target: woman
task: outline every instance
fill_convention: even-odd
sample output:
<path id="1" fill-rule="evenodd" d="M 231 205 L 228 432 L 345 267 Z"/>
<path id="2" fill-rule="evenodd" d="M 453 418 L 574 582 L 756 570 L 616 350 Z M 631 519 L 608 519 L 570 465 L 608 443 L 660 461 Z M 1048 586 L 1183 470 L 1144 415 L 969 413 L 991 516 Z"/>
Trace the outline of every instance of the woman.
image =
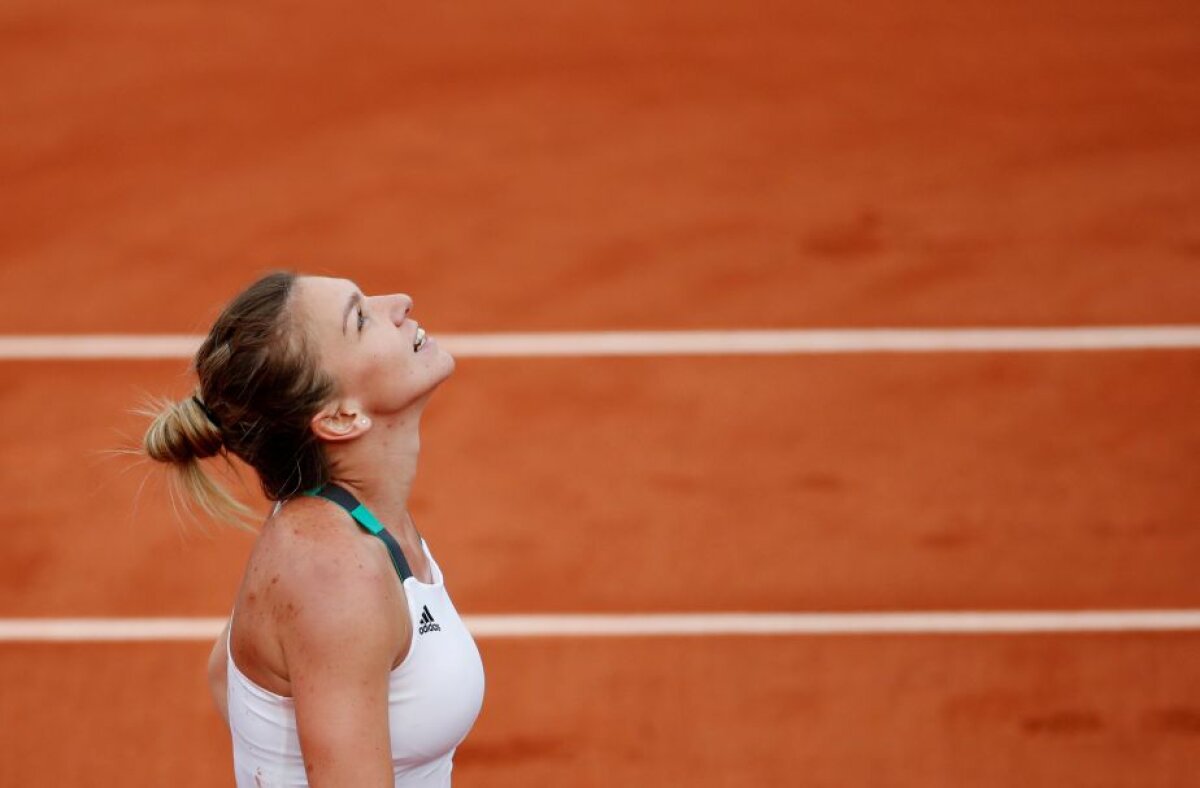
<path id="1" fill-rule="evenodd" d="M 194 358 L 199 384 L 195 395 L 164 406 L 146 432 L 145 449 L 150 458 L 175 465 L 181 486 L 208 513 L 234 520 L 248 512 L 202 471 L 199 459 L 233 453 L 255 469 L 267 498 L 279 502 L 262 527 L 247 565 L 230 620 L 214 649 L 209 672 L 215 698 L 231 729 L 237 786 L 448 786 L 455 748 L 467 734 L 481 707 L 484 681 L 479 652 L 446 593 L 442 573 L 406 509 L 419 458 L 419 420 L 433 392 L 454 370 L 454 359 L 408 317 L 413 305 L 408 295 L 364 296 L 350 281 L 277 272 L 260 279 L 233 300 L 219 317 Z"/>

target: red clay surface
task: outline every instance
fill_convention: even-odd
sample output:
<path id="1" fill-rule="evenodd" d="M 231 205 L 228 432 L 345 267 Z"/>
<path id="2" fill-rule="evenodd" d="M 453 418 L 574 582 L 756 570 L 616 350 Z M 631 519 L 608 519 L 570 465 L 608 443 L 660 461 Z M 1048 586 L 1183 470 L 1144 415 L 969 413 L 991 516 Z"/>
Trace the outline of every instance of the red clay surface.
<path id="1" fill-rule="evenodd" d="M 602 611 L 1051 608 L 1200 606 L 1200 588 L 1193 580 L 1200 557 L 1200 469 L 1194 459 L 1200 451 L 1200 354 L 1185 352 L 604 360 L 464 360 L 429 412 L 414 510 L 420 527 L 447 571 L 460 609 L 476 613 Z M 251 539 L 243 535 L 178 528 L 164 499 L 164 480 L 149 467 L 102 454 L 141 424 L 125 412 L 144 389 L 182 396 L 190 384 L 176 362 L 7 364 L 10 382 L 0 388 L 0 411 L 17 414 L 45 410 L 57 414 L 52 429 L 0 438 L 4 456 L 21 458 L 23 472 L 0 477 L 0 496 L 9 501 L 4 551 L 14 566 L 0 577 L 0 615 L 220 615 L 228 610 Z"/>
<path id="2" fill-rule="evenodd" d="M 624 328 L 1145 324 L 1200 322 L 1200 7 L 1192 2 L 737 3 L 390 4 L 234 6 L 6 2 L 0 8 L 0 334 L 201 331 L 222 301 L 265 266 L 348 274 L 369 291 L 406 289 L 431 332 Z M 1200 560 L 1200 359 L 1195 352 L 603 360 L 465 361 L 430 413 L 414 510 L 463 613 L 1200 607 L 1195 568 Z M 1200 635 L 481 641 L 489 684 L 483 717 L 458 756 L 455 785 L 1188 786 L 1200 769 Z M 227 612 L 250 540 L 226 531 L 180 531 L 157 479 L 137 494 L 146 471 L 100 453 L 138 430 L 126 411 L 145 392 L 182 395 L 190 385 L 184 363 L 0 363 L 0 496 L 0 616 L 218 616 Z M 203 688 L 204 644 L 0 645 L 0 785 L 229 785 L 229 747 Z"/>
<path id="3" fill-rule="evenodd" d="M 511 786 L 550 785 L 802 785 L 806 786 L 963 785 L 991 788 L 1080 786 L 1187 786 L 1200 768 L 1200 634 L 1183 635 L 890 638 L 709 638 L 481 641 L 490 678 L 481 718 L 456 759 L 456 785 Z M 19 725 L 19 757 L 0 758 L 0 783 L 7 785 L 146 785 L 207 786 L 228 784 L 231 765 L 227 735 L 209 707 L 200 671 L 207 649 L 201 645 L 9 646 L 0 651 L 0 672 L 20 679 L 6 685 L 4 712 Z"/>
<path id="4" fill-rule="evenodd" d="M 0 291 L 14 295 L 0 314 L 0 332 L 195 331 L 256 267 L 286 265 L 351 273 L 367 287 L 411 289 L 431 327 L 452 330 L 695 326 L 1032 324 L 1186 322 L 1200 320 L 1200 191 L 1195 143 L 1200 136 L 1200 11 L 1192 0 L 857 3 L 766 1 L 507 3 L 356 3 L 353 13 L 323 3 L 214 9 L 210 3 L 135 4 L 8 0 L 0 11 L 0 63 L 5 99 L 0 134 Z M 165 308 L 164 294 L 186 295 L 188 308 Z"/>

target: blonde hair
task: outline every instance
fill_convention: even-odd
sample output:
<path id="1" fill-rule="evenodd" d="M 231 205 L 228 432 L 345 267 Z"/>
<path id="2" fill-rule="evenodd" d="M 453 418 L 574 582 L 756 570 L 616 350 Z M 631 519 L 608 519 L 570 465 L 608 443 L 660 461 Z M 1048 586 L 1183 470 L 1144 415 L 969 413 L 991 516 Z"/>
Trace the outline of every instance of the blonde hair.
<path id="1" fill-rule="evenodd" d="M 152 419 L 143 439 L 144 453 L 153 460 L 174 466 L 175 474 L 171 477 L 173 498 L 195 505 L 209 517 L 240 526 L 247 526 L 253 515 L 252 511 L 209 475 L 200 461 L 221 454 L 224 446 L 220 429 L 209 417 L 200 403 L 197 394 L 178 402 L 165 399 L 156 400 L 153 411 L 145 411 Z"/>
<path id="2" fill-rule="evenodd" d="M 172 491 L 188 505 L 194 504 L 212 518 L 245 526 L 253 512 L 212 478 L 201 461 L 219 456 L 232 466 L 230 455 L 238 457 L 256 470 L 263 492 L 269 500 L 282 500 L 331 480 L 329 461 L 310 427 L 311 419 L 335 392 L 335 381 L 321 370 L 300 326 L 294 325 L 288 305 L 297 275 L 279 271 L 258 279 L 225 307 L 197 352 L 193 365 L 200 383 L 194 395 L 178 402 L 159 400 L 145 413 L 152 419 L 143 439 L 143 451 L 149 458 L 173 466 Z"/>

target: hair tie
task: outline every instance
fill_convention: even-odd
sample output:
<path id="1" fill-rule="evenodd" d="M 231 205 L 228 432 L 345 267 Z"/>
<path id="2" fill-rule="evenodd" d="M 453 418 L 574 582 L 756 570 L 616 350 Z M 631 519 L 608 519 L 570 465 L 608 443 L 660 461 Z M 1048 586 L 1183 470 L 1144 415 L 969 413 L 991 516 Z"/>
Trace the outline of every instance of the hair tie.
<path id="1" fill-rule="evenodd" d="M 191 398 L 194 403 L 200 408 L 208 419 L 219 431 L 223 428 L 220 421 L 209 407 L 196 396 L 194 394 Z"/>

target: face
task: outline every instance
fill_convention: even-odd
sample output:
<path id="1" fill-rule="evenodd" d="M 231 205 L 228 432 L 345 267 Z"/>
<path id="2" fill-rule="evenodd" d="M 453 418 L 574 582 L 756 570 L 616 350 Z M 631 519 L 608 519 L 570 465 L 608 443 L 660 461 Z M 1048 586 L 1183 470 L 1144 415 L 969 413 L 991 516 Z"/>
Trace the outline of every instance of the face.
<path id="1" fill-rule="evenodd" d="M 321 365 L 339 384 L 339 396 L 345 406 L 376 419 L 423 404 L 440 383 L 454 371 L 455 360 L 429 335 L 416 347 L 423 332 L 409 315 L 413 307 L 413 300 L 406 294 L 364 296 L 356 285 L 348 280 L 319 277 L 301 277 L 296 281 L 293 295 L 298 317 L 303 321 L 316 347 Z"/>

